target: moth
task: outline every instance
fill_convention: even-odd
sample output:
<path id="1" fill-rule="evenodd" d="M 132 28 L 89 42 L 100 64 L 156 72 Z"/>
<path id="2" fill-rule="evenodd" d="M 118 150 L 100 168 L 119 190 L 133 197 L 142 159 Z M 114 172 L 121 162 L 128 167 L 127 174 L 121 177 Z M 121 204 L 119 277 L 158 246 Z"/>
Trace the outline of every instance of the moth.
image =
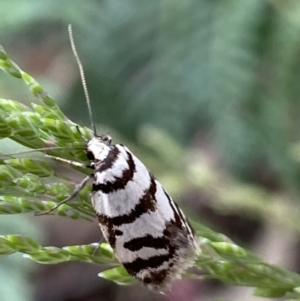
<path id="1" fill-rule="evenodd" d="M 93 173 L 85 178 L 68 198 L 54 207 L 51 211 L 76 196 L 89 180 L 93 179 L 92 194 L 92 203 L 104 237 L 113 249 L 117 258 L 127 271 L 131 275 L 151 289 L 161 291 L 169 288 L 173 280 L 180 277 L 183 271 L 190 267 L 199 251 L 199 247 L 192 228 L 187 221 L 183 213 L 170 196 L 142 162 L 125 146 L 121 144 L 112 144 L 111 136 L 103 135 L 97 135 L 92 116 L 92 111 L 83 69 L 74 44 L 71 26 L 69 24 L 69 35 L 73 52 L 79 68 L 94 135 L 87 143 L 86 148 L 87 157 L 91 162 L 88 167 L 93 168 Z M 64 161 L 79 166 L 83 164 L 62 159 Z"/>

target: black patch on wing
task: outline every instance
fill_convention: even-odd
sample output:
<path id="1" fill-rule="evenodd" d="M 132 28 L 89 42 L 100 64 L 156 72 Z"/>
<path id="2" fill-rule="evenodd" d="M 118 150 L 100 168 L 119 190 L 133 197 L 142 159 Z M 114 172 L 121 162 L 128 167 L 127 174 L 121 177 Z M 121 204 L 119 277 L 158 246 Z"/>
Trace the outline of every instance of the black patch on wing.
<path id="1" fill-rule="evenodd" d="M 180 212 L 177 205 L 171 198 L 167 192 L 163 189 L 164 193 L 167 198 L 169 202 L 169 204 L 172 209 L 174 213 L 175 220 L 173 221 L 174 225 L 175 225 L 180 229 L 182 229 L 183 224 L 184 220 L 182 220 L 182 218 L 179 214 Z"/>
<path id="2" fill-rule="evenodd" d="M 105 183 L 105 184 L 101 183 L 97 184 L 98 183 L 93 183 L 92 191 L 95 192 L 100 190 L 102 192 L 106 194 L 125 188 L 128 182 L 132 180 L 135 172 L 136 170 L 134 162 L 131 153 L 127 151 L 127 157 L 128 155 L 127 161 L 128 167 L 129 168 L 124 170 L 121 177 L 115 177 L 115 181 L 111 182 L 110 181 Z M 110 156 L 112 156 L 110 160 L 107 164 L 108 167 L 112 162 L 113 154 Z M 100 166 L 98 171 L 97 167 L 95 172 L 99 171 L 100 172 Z M 104 162 L 106 159 L 102 161 Z"/>
<path id="3" fill-rule="evenodd" d="M 113 249 L 115 248 L 116 240 L 116 236 L 122 236 L 123 234 L 123 232 L 119 230 L 118 229 L 114 230 L 113 225 L 108 225 L 107 228 L 108 242 Z"/>
<path id="4" fill-rule="evenodd" d="M 123 235 L 123 231 L 117 229 L 116 231 L 115 229 L 115 235 L 118 236 L 122 236 Z"/>
<path id="5" fill-rule="evenodd" d="M 98 214 L 98 219 L 101 224 L 107 225 L 120 226 L 120 225 L 132 223 L 142 215 L 150 211 L 155 211 L 156 207 L 155 192 L 156 194 L 156 185 L 155 181 L 153 177 L 151 177 L 151 181 L 150 186 L 149 188 L 145 190 L 143 195 L 139 200 L 138 204 L 134 207 L 130 213 L 121 215 L 114 217 L 107 217 L 106 215 L 102 214 Z"/>
<path id="6" fill-rule="evenodd" d="M 145 190 L 143 196 L 139 200 L 138 204 L 134 207 L 130 213 L 114 217 L 109 217 L 103 214 L 97 214 L 98 219 L 99 223 L 107 227 L 108 242 L 114 250 L 115 247 L 116 239 L 116 235 L 123 235 L 122 231 L 114 228 L 120 226 L 124 224 L 128 224 L 133 222 L 137 219 L 142 215 L 146 213 L 151 211 L 155 211 L 156 207 L 155 192 L 156 194 L 156 184 L 154 179 L 151 175 L 151 180 L 149 188 Z"/>
<path id="7" fill-rule="evenodd" d="M 167 237 L 161 236 L 163 237 L 154 237 L 150 234 L 144 235 L 146 236 L 131 239 L 131 240 L 124 243 L 123 247 L 131 251 L 137 251 L 143 248 L 144 247 L 148 247 L 156 249 L 167 249 L 170 242 L 170 241 Z"/>
<path id="8" fill-rule="evenodd" d="M 116 240 L 116 236 L 114 231 L 111 231 L 111 229 L 108 229 L 108 242 L 110 246 L 114 249 L 115 248 Z"/>
<path id="9" fill-rule="evenodd" d="M 98 172 L 102 172 L 106 170 L 111 168 L 118 157 L 120 153 L 120 150 L 114 145 L 115 146 L 111 146 L 110 150 L 108 153 L 108 154 L 105 159 L 101 161 L 99 160 L 95 160 L 95 171 Z"/>
<path id="10" fill-rule="evenodd" d="M 147 259 L 137 258 L 131 262 L 125 262 L 122 263 L 127 271 L 128 271 L 128 273 L 134 276 L 139 272 L 146 269 L 146 270 L 150 268 L 156 268 L 162 265 L 163 263 L 168 261 L 173 258 L 175 250 L 175 248 L 171 246 L 169 248 L 169 252 L 168 254 L 160 255 L 153 256 Z"/>
<path id="11" fill-rule="evenodd" d="M 174 223 L 178 228 L 183 229 L 184 227 L 185 226 L 190 234 L 194 236 L 195 232 L 193 228 L 190 224 L 187 219 L 184 215 L 179 207 L 171 198 L 167 192 L 163 189 L 165 196 L 168 198 L 169 204 L 173 210 L 175 218 Z"/>

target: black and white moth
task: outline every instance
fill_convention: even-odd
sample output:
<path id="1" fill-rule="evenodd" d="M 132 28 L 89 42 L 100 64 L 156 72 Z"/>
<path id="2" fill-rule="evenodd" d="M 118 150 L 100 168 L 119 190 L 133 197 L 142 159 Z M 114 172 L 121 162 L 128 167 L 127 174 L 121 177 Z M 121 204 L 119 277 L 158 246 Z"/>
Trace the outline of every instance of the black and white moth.
<path id="1" fill-rule="evenodd" d="M 113 145 L 102 137 L 96 136 L 87 143 L 87 154 L 94 168 L 94 177 L 92 193 L 92 202 L 99 221 L 100 227 L 104 236 L 114 250 L 117 258 L 123 265 L 129 274 L 141 281 L 150 288 L 160 290 L 168 287 L 173 280 L 180 277 L 181 273 L 192 264 L 198 249 L 194 234 L 184 215 L 168 194 L 140 160 L 136 157 L 124 146 L 120 144 Z"/>
<path id="2" fill-rule="evenodd" d="M 196 256 L 200 251 L 192 228 L 181 210 L 173 201 L 169 195 L 142 162 L 125 146 L 121 144 L 112 144 L 109 136 L 97 135 L 92 117 L 92 112 L 83 69 L 73 41 L 71 26 L 69 26 L 69 32 L 72 48 L 78 64 L 94 132 L 94 137 L 87 141 L 86 154 L 91 163 L 89 167 L 94 170 L 93 174 L 85 178 L 78 186 L 74 193 L 55 207 L 73 198 L 85 185 L 89 180 L 93 178 L 92 195 L 92 201 L 103 235 L 114 251 L 117 258 L 123 265 L 128 273 L 143 283 L 149 288 L 160 291 L 167 289 L 173 280 L 179 278 L 185 269 L 191 266 Z M 81 167 L 81 163 L 62 160 Z"/>

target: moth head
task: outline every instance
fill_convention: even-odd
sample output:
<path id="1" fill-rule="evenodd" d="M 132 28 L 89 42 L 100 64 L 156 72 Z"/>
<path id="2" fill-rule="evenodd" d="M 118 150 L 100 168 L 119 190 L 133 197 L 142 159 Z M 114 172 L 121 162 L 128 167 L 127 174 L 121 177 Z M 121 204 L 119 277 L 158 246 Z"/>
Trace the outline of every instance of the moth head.
<path id="1" fill-rule="evenodd" d="M 102 143 L 104 143 L 108 146 L 110 146 L 112 141 L 112 140 L 111 136 L 110 136 L 106 134 L 107 135 L 102 135 L 98 137 L 104 142 Z"/>
<path id="2" fill-rule="evenodd" d="M 109 150 L 111 145 L 112 139 L 109 135 L 102 135 L 100 136 L 95 136 L 88 141 L 86 149 L 87 156 L 89 160 L 95 160 L 95 159 L 99 160 L 103 160 L 106 156 Z"/>

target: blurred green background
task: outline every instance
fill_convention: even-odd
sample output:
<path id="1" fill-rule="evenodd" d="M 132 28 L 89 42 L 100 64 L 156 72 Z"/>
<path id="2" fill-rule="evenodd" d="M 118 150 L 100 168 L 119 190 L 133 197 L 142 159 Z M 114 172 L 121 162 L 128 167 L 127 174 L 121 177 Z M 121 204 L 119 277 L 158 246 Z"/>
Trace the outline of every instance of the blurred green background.
<path id="1" fill-rule="evenodd" d="M 75 41 L 85 70 L 95 118 L 98 129 L 109 133 L 119 142 L 130 145 L 140 156 L 187 212 L 194 212 L 194 218 L 227 235 L 272 262 L 284 265 L 299 272 L 300 194 L 300 130 L 300 0 L 146 0 L 60 1 L 55 0 L 33 1 L 0 1 L 0 41 L 11 58 L 24 70 L 34 76 L 57 101 L 66 115 L 76 122 L 89 126 L 90 122 L 76 64 L 70 48 L 66 25 L 72 22 Z M 92 286 L 86 281 L 80 293 L 73 293 L 83 280 L 71 278 L 72 272 L 64 272 L 64 277 L 58 285 L 56 277 L 49 278 L 59 267 L 48 267 L 44 270 L 22 269 L 23 277 L 7 279 L 7 284 L 0 283 L 0 300 L 101 300 L 102 290 L 110 290 L 109 300 L 122 300 L 125 291 L 129 300 L 139 300 L 142 294 L 145 301 L 164 298 L 144 291 L 121 288 L 118 294 L 114 285 L 101 284 L 95 273 L 90 274 Z M 235 299 L 247 294 L 247 300 L 259 300 L 243 289 L 219 287 L 217 291 L 211 284 L 185 283 L 179 292 L 171 297 L 175 301 L 183 298 L 212 300 L 218 298 Z M 28 104 L 34 100 L 20 82 L 0 73 L 0 96 L 18 100 Z M 45 217 L 47 231 L 40 233 L 46 243 L 66 245 L 68 241 L 56 236 L 70 233 L 62 226 L 65 231 L 53 230 L 51 218 Z M 24 227 L 25 220 L 12 218 L 11 232 L 16 232 L 15 223 L 28 235 L 37 235 L 34 218 L 30 217 L 27 233 Z M 0 216 L 1 234 L 5 234 L 11 222 Z M 1 264 L 0 279 L 15 266 Z M 100 231 L 96 228 L 91 240 L 97 240 Z M 78 225 L 74 222 L 68 231 L 78 231 Z M 6 142 L 1 144 L 2 150 L 7 146 Z M 27 283 L 19 279 L 32 279 Z M 18 298 L 13 297 L 16 292 L 20 292 Z M 45 225 L 42 219 L 38 218 L 40 224 Z M 59 287 L 54 295 L 53 287 Z M 28 294 L 22 293 L 27 288 Z"/>

